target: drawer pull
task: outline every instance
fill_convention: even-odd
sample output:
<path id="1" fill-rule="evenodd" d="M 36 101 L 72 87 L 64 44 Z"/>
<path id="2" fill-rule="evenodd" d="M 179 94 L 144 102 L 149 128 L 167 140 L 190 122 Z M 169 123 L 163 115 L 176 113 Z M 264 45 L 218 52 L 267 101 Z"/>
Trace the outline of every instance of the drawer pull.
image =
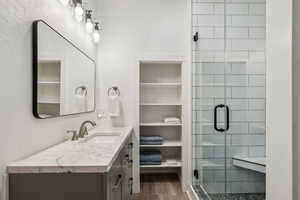
<path id="1" fill-rule="evenodd" d="M 119 174 L 115 184 L 112 188 L 114 190 L 120 189 L 118 188 L 121 186 L 123 179 L 123 177 L 120 173 L 120 176 Z"/>

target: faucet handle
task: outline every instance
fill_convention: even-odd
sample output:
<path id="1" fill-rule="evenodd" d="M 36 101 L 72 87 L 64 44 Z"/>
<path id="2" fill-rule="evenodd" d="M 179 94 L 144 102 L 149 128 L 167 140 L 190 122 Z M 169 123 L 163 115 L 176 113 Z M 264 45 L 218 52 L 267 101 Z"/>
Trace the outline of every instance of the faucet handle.
<path id="1" fill-rule="evenodd" d="M 73 133 L 71 140 L 73 141 L 78 140 L 78 138 L 77 131 L 75 130 L 67 130 L 67 133 Z"/>

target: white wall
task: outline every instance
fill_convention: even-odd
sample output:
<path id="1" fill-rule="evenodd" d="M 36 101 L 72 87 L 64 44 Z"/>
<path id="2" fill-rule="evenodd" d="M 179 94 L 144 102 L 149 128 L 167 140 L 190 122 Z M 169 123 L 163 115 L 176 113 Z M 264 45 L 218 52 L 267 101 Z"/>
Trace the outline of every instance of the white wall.
<path id="1" fill-rule="evenodd" d="M 292 169 L 292 6 L 293 0 L 288 0 L 284 1 L 280 0 L 269 0 L 267 3 L 267 73 L 267 93 L 266 97 L 267 101 L 267 124 L 267 145 L 267 167 L 266 194 L 268 200 L 292 200 L 292 182 L 293 178 Z M 297 200 L 298 198 L 293 199 Z"/>
<path id="2" fill-rule="evenodd" d="M 106 92 L 108 87 L 115 86 L 120 87 L 124 116 L 117 120 L 119 125 L 135 125 L 136 131 L 138 127 L 136 123 L 138 119 L 136 109 L 138 97 L 138 59 L 151 57 L 172 58 L 184 57 L 185 53 L 185 27 L 184 27 L 186 0 L 129 0 L 120 2 L 119 0 L 101 0 L 98 5 L 101 22 L 104 29 L 101 34 L 101 42 L 98 50 L 99 78 L 99 82 L 101 85 L 101 102 L 106 101 Z M 106 110 L 106 103 L 101 103 L 99 108 Z M 138 173 L 138 163 L 135 164 L 135 178 Z"/>
<path id="3" fill-rule="evenodd" d="M 45 148 L 62 140 L 64 134 L 67 129 L 77 129 L 83 120 L 94 118 L 95 114 L 87 114 L 61 118 L 41 120 L 35 119 L 32 114 L 32 64 L 31 25 L 33 20 L 39 19 L 43 19 L 70 39 L 78 46 L 94 58 L 96 54 L 95 47 L 90 38 L 85 32 L 82 25 L 75 22 L 72 16 L 71 10 L 63 7 L 57 0 L 42 1 L 38 0 L 13 0 L 15 1 L 0 0 L 0 7 L 2 8 L 0 14 L 0 64 L 1 68 L 0 79 L 1 90 L 0 119 L 1 123 L 0 142 L 0 170 L 1 180 L 4 173 L 6 164 L 13 161 L 29 155 L 37 151 Z M 89 6 L 96 8 L 96 0 L 89 0 Z M 0 182 L 1 200 L 3 197 L 3 187 L 2 181 Z"/>

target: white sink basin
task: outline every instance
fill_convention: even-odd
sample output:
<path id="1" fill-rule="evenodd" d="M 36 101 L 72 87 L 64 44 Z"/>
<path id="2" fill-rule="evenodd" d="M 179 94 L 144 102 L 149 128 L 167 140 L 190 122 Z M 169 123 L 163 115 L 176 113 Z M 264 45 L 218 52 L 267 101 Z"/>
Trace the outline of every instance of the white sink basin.
<path id="1" fill-rule="evenodd" d="M 96 132 L 86 137 L 84 141 L 86 142 L 89 141 L 96 143 L 110 144 L 114 143 L 120 138 L 121 132 Z"/>

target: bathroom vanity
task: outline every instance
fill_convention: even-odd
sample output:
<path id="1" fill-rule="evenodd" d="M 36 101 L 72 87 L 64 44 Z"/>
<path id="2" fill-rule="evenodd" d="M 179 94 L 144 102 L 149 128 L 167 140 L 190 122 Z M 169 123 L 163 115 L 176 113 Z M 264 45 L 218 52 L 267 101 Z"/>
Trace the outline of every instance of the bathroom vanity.
<path id="1" fill-rule="evenodd" d="M 107 130 L 97 130 L 97 127 L 89 132 L 89 136 L 78 141 L 67 141 L 52 147 L 20 161 L 8 165 L 7 169 L 9 176 L 9 200 L 54 200 L 80 200 L 84 199 L 93 200 L 127 200 L 131 199 L 133 178 L 132 177 L 132 150 L 133 146 L 132 139 L 132 127 Z"/>

